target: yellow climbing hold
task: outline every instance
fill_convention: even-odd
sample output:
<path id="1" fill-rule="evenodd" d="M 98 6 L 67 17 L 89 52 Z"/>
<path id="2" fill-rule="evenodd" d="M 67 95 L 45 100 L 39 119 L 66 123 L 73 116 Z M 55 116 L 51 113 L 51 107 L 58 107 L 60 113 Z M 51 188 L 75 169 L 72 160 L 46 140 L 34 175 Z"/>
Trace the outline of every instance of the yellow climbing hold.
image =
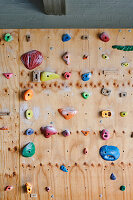
<path id="1" fill-rule="evenodd" d="M 102 58 L 106 60 L 110 59 L 109 58 L 109 56 L 104 54 L 102 54 Z"/>
<path id="2" fill-rule="evenodd" d="M 41 81 L 46 81 L 54 79 L 56 79 L 60 78 L 60 75 L 56 74 L 57 73 L 47 72 L 41 72 L 41 78 L 40 76 Z"/>
<path id="3" fill-rule="evenodd" d="M 129 63 L 125 62 L 121 63 L 121 66 L 124 67 L 128 67 L 129 65 Z"/>

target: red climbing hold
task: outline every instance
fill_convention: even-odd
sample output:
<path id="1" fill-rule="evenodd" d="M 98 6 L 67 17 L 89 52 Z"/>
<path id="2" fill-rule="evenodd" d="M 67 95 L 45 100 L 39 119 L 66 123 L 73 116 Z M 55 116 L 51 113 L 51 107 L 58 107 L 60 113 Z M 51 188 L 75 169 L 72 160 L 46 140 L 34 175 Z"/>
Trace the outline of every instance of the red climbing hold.
<path id="1" fill-rule="evenodd" d="M 50 135 L 53 135 L 57 133 L 57 130 L 52 126 L 48 126 L 44 127 L 41 127 L 40 129 L 42 133 L 42 135 L 43 133 L 45 137 L 48 138 L 52 136 Z"/>
<path id="2" fill-rule="evenodd" d="M 108 42 L 110 39 L 109 35 L 105 32 L 101 33 L 99 37 L 100 37 L 100 39 L 104 42 Z"/>
<path id="3" fill-rule="evenodd" d="M 6 186 L 5 190 L 8 191 L 12 190 L 13 188 L 14 187 L 9 185 L 7 186 Z"/>
<path id="4" fill-rule="evenodd" d="M 65 72 L 64 74 L 64 78 L 68 80 L 70 79 L 71 73 L 69 72 Z"/>
<path id="5" fill-rule="evenodd" d="M 12 77 L 13 73 L 3 73 L 4 76 L 8 79 L 10 79 Z"/>
<path id="6" fill-rule="evenodd" d="M 33 51 L 30 51 L 22 55 L 21 58 L 22 63 L 24 64 L 27 69 L 31 70 L 37 67 L 41 64 L 43 60 L 43 56 L 42 53 L 36 50 L 31 50 Z"/>

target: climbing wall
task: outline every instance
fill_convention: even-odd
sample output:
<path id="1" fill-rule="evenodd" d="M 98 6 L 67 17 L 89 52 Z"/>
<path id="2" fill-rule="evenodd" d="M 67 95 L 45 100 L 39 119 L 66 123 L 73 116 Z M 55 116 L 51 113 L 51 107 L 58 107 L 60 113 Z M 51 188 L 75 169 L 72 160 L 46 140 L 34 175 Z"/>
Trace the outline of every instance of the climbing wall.
<path id="1" fill-rule="evenodd" d="M 30 199 L 47 200 L 133 200 L 133 147 L 132 143 L 133 131 L 132 119 L 133 113 L 133 82 L 132 78 L 133 72 L 133 52 L 120 50 L 111 48 L 114 45 L 133 45 L 133 30 L 124 29 L 120 30 L 87 29 L 47 30 L 42 29 L 38 30 L 25 30 L 0 30 L 0 112 L 10 112 L 9 116 L 0 116 L 0 128 L 4 126 L 9 130 L 0 130 L 0 200 L 26 200 Z M 20 60 L 21 55 L 31 50 L 37 50 L 41 52 L 44 58 L 42 64 L 33 70 L 28 70 Z M 99 153 L 99 149 L 104 145 L 115 146 L 119 148 L 120 152 L 120 156 L 118 160 L 114 161 L 107 161 L 102 158 Z M 50 80 L 45 82 L 33 82 L 33 71 L 35 70 L 56 73 L 60 75 L 59 79 Z M 58 111 L 59 108 L 67 108 L 71 107 L 77 110 L 77 114 L 70 120 L 65 120 Z M 22 148 L 29 142 L 33 142 L 37 151 L 32 157 L 22 157 Z M 50 125 L 57 129 L 58 133 L 46 139 L 41 132 L 40 127 Z M 34 93 L 33 98 L 29 101 L 24 101 L 23 94 L 27 89 L 32 89 Z M 110 42 L 104 42 L 99 39 L 99 34 L 105 31 L 110 35 Z M 101 139 L 101 131 L 106 128 L 110 134 L 110 138 L 106 140 Z M 12 34 L 13 40 L 10 42 L 5 42 L 2 35 L 8 32 Z M 70 63 L 68 66 L 61 57 L 65 52 L 69 52 L 70 59 Z M 100 111 L 111 110 L 111 117 L 106 118 L 102 118 Z M 29 121 L 25 116 L 25 111 L 30 108 L 33 112 L 33 116 Z M 82 81 L 82 74 L 90 72 L 92 75 L 89 81 Z M 25 185 L 28 181 L 32 186 L 32 190 L 31 195 L 26 193 Z M 106 96 L 101 93 L 102 87 L 111 90 L 110 96 Z M 71 40 L 63 42 L 61 36 L 66 33 L 70 34 Z M 34 129 L 34 134 L 26 136 L 25 131 L 29 128 Z M 69 80 L 65 79 L 62 74 L 66 72 L 71 72 L 71 76 Z M 66 129 L 70 131 L 70 136 L 64 137 L 61 132 Z M 84 99 L 81 94 L 84 92 L 90 93 L 89 99 Z M 11 78 L 7 79 L 2 73 L 14 73 Z M 5 191 L 5 187 L 9 185 L 13 186 L 12 191 Z M 65 166 L 68 172 L 63 172 L 60 168 L 61 164 Z M 127 116 L 123 117 L 119 116 L 121 112 L 127 112 Z M 112 173 L 116 176 L 116 180 L 111 180 L 110 176 Z M 122 97 L 120 96 L 122 92 L 126 92 L 128 96 Z M 80 131 L 89 131 L 87 137 Z M 28 43 L 25 36 L 30 34 L 30 40 Z M 122 185 L 126 187 L 125 191 L 119 190 Z M 82 153 L 85 147 L 88 151 L 87 154 Z M 127 63 L 129 66 L 122 66 L 121 63 Z M 88 56 L 87 59 L 83 59 L 84 54 Z M 87 39 L 81 39 L 82 36 L 87 36 Z M 49 192 L 46 191 L 46 187 L 50 188 Z M 107 55 L 110 59 L 103 59 Z"/>

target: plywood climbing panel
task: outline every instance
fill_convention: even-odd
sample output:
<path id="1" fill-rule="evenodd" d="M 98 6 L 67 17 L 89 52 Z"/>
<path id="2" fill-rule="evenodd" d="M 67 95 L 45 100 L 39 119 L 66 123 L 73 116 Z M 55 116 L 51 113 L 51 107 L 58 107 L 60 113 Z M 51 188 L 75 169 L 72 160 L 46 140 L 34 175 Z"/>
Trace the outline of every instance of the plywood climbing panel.
<path id="1" fill-rule="evenodd" d="M 72 29 L 38 30 L 0 30 L 0 112 L 10 112 L 10 114 L 5 116 L 0 116 L 0 128 L 7 127 L 8 130 L 0 130 L 0 199 L 18 200 L 35 199 L 41 200 L 45 199 L 62 200 L 131 200 L 133 199 L 133 159 L 132 152 L 133 128 L 132 121 L 133 107 L 132 103 L 133 99 L 133 52 L 120 50 L 116 48 L 112 48 L 113 45 L 121 46 L 132 45 L 133 30 L 121 29 L 123 30 L 83 29 Z M 37 68 L 30 70 L 25 67 L 20 58 L 25 53 L 32 50 L 36 50 L 42 53 L 44 59 Z M 115 146 L 119 148 L 120 152 L 120 157 L 114 161 L 107 161 L 102 158 L 99 153 L 99 149 L 104 145 Z M 30 142 L 34 143 L 35 147 L 35 154 L 30 157 L 26 157 L 22 156 L 23 147 Z M 47 138 L 44 133 L 45 129 L 40 130 L 40 127 L 52 126 L 57 130 L 56 134 L 51 135 Z M 109 42 L 104 42 L 98 37 L 101 32 L 107 32 L 110 37 Z M 33 91 L 33 97 L 28 101 L 24 101 L 24 92 L 29 89 Z M 100 132 L 104 129 L 108 130 L 110 137 L 108 140 L 103 140 Z M 13 40 L 8 42 L 3 39 L 4 33 L 11 33 Z M 30 183 L 32 187 L 31 195 L 26 193 L 25 183 Z M 30 119 L 26 119 L 26 110 L 33 110 L 33 117 Z M 71 36 L 69 41 L 63 42 L 61 37 L 66 33 Z M 82 75 L 91 72 L 88 81 L 84 81 Z M 2 73 L 13 73 L 12 77 L 8 80 Z M 59 78 L 46 81 L 42 81 L 46 78 L 50 79 L 51 73 L 56 73 L 52 77 Z M 25 132 L 29 128 L 34 130 L 33 134 L 26 135 Z M 5 187 L 9 185 L 13 186 L 12 191 L 5 191 Z M 69 63 L 62 59 L 66 51 L 70 57 L 65 57 Z M 69 172 L 65 172 L 59 168 L 64 165 Z M 116 177 L 116 180 L 111 180 L 109 176 L 113 173 Z M 69 72 L 70 77 L 65 78 L 64 73 Z M 126 187 L 125 191 L 119 190 L 122 185 Z M 121 112 L 127 112 L 126 116 L 122 118 Z M 72 119 L 66 120 L 63 115 L 68 118 L 73 114 Z M 49 74 L 45 73 L 40 77 L 40 72 L 50 72 Z M 105 116 L 107 112 L 110 117 L 103 117 L 101 115 Z M 31 37 L 27 41 L 27 35 Z M 33 74 L 33 70 L 38 72 Z M 51 189 L 46 191 L 46 187 Z M 48 133 L 52 130 L 47 129 Z M 69 130 L 67 133 L 62 131 Z"/>

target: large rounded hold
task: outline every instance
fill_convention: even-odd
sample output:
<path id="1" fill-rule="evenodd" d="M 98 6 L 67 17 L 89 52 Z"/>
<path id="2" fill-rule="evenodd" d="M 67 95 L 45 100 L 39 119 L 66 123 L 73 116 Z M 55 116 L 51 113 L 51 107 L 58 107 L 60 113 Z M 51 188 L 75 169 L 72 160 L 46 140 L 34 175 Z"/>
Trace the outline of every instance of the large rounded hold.
<path id="1" fill-rule="evenodd" d="M 32 157 L 35 153 L 35 147 L 34 143 L 30 142 L 26 145 L 25 145 L 22 151 L 22 155 L 25 157 Z"/>
<path id="2" fill-rule="evenodd" d="M 113 161 L 117 160 L 120 156 L 120 152 L 118 148 L 115 146 L 111 146 L 105 145 L 101 147 L 99 152 L 101 157 L 105 160 L 109 161 Z"/>
<path id="3" fill-rule="evenodd" d="M 37 67 L 41 64 L 43 60 L 43 56 L 42 53 L 36 50 L 31 50 L 33 51 L 30 51 L 22 55 L 21 58 L 22 63 L 24 64 L 27 69 L 31 70 Z"/>

